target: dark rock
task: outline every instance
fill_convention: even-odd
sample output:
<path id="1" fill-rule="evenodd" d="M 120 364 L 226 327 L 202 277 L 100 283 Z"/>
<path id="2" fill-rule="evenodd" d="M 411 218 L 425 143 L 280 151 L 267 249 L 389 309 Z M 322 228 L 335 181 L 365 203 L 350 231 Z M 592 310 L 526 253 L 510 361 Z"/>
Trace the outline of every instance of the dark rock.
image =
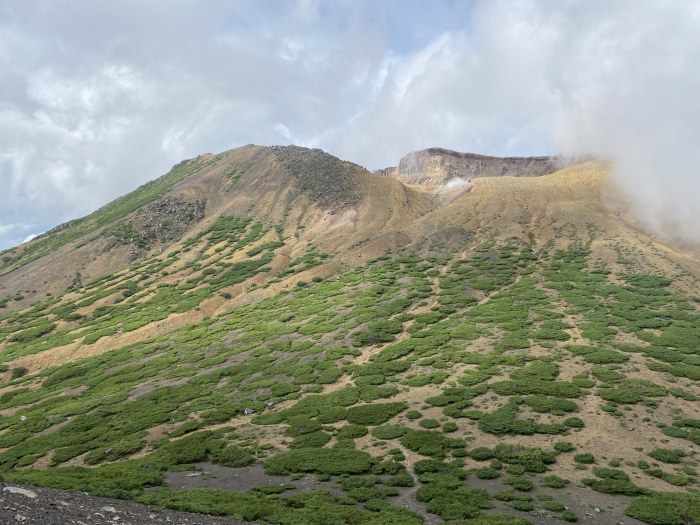
<path id="1" fill-rule="evenodd" d="M 133 262 L 143 258 L 156 244 L 169 245 L 178 240 L 188 231 L 192 225 L 202 220 L 205 216 L 206 200 L 202 199 L 192 199 L 177 195 L 170 195 L 146 205 L 137 211 L 128 219 L 112 228 L 108 233 L 110 239 L 105 248 L 106 252 L 120 245 L 129 245 L 130 249 L 128 257 L 129 261 Z"/>
<path id="2" fill-rule="evenodd" d="M 246 525 L 241 522 L 224 518 L 169 510 L 165 509 L 154 512 L 154 507 L 133 502 L 91 496 L 86 493 L 44 488 L 8 486 L 0 483 L 0 524 L 22 523 L 36 525 L 89 525 L 97 523 L 118 523 L 128 525 L 148 525 L 169 523 L 175 525 Z M 26 493 L 35 494 L 29 498 Z"/>
<path id="3" fill-rule="evenodd" d="M 355 164 L 341 160 L 319 149 L 311 149 L 295 146 L 271 146 L 272 150 L 280 162 L 288 171 L 296 181 L 301 191 L 306 193 L 321 206 L 328 209 L 341 209 L 357 205 L 363 197 L 362 185 L 358 183 L 358 173 L 365 169 Z"/>

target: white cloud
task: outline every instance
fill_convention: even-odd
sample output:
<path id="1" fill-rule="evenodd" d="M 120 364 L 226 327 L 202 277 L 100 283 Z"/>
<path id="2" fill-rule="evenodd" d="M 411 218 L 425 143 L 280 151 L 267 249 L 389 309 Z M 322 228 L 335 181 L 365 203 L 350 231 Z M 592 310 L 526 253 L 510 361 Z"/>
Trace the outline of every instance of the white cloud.
<path id="1" fill-rule="evenodd" d="M 596 153 L 613 159 L 618 175 L 654 224 L 699 239 L 700 215 L 693 199 L 700 191 L 697 174 L 700 106 L 695 97 L 700 90 L 700 2 L 664 0 L 642 3 L 632 0 L 594 1 L 494 0 L 463 4 L 446 1 L 433 3 L 348 1 L 249 2 L 216 0 L 171 3 L 126 1 L 114 3 L 72 2 L 70 8 L 45 2 L 12 0 L 0 6 L 0 138 L 0 224 L 33 224 L 34 232 L 83 214 L 160 174 L 183 158 L 246 144 L 294 143 L 317 147 L 372 168 L 388 166 L 409 151 L 433 145 L 488 154 Z M 0 248 L 24 238 L 28 232 L 0 230 Z"/>
<path id="2" fill-rule="evenodd" d="M 34 233 L 28 235 L 26 232 L 34 229 L 36 227 L 32 224 L 16 223 L 10 223 L 6 224 L 0 223 L 0 238 L 6 238 L 10 239 L 12 245 L 15 245 L 27 242 L 38 235 Z"/>

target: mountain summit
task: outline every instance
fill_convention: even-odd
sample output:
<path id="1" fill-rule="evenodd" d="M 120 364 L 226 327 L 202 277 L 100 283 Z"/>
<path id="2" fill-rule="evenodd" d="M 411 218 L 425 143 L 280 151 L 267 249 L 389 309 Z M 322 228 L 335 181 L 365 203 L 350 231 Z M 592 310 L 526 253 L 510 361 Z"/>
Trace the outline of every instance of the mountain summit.
<path id="1" fill-rule="evenodd" d="M 417 524 L 443 522 L 494 525 L 554 524 L 603 514 L 610 523 L 686 524 L 699 522 L 697 458 L 700 444 L 700 297 L 700 259 L 695 252 L 670 246 L 638 226 L 604 164 L 592 160 L 563 168 L 552 157 L 496 158 L 432 148 L 406 156 L 397 167 L 374 173 L 314 148 L 248 146 L 180 162 L 168 173 L 101 208 L 0 255 L 0 476 L 5 483 L 46 486 L 264 523 Z"/>
<path id="2" fill-rule="evenodd" d="M 539 176 L 553 173 L 563 167 L 557 159 L 552 157 L 499 157 L 487 156 L 470 153 L 462 153 L 441 148 L 430 148 L 410 153 L 401 159 L 398 166 L 378 170 L 377 174 L 389 176 L 407 184 L 419 184 L 440 185 L 447 184 L 455 179 L 459 179 L 467 181 L 481 177 L 512 176 L 518 177 L 531 176 Z"/>

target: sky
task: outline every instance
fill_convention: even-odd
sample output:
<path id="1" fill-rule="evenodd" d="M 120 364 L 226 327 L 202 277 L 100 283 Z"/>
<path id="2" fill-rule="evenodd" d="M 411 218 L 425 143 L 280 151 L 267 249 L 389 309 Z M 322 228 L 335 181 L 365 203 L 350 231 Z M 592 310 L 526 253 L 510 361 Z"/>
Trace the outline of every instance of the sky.
<path id="1" fill-rule="evenodd" d="M 395 165 L 409 151 L 435 146 L 492 155 L 596 155 L 611 161 L 616 176 L 649 228 L 700 243 L 700 0 L 430 0 L 119 0 L 3 0 L 0 9 L 0 249 L 15 245 L 64 221 L 81 216 L 169 170 L 176 162 L 207 152 L 219 152 L 246 144 L 294 144 L 321 148 L 337 156 L 374 169 Z"/>

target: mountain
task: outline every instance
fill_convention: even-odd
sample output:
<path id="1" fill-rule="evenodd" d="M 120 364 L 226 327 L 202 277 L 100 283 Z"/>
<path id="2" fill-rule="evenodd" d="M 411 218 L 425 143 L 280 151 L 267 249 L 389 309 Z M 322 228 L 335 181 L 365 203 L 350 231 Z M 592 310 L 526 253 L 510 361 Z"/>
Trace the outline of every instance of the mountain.
<path id="1" fill-rule="evenodd" d="M 81 219 L 67 223 L 17 248 L 0 253 L 0 297 L 24 297 L 17 304 L 24 306 L 48 293 L 54 294 L 109 273 L 123 269 L 146 256 L 157 254 L 187 234 L 203 231 L 223 214 L 248 218 L 256 217 L 294 231 L 294 244 L 317 243 L 329 251 L 346 251 L 353 246 L 392 236 L 404 226 L 433 208 L 431 199 L 392 180 L 374 176 L 359 166 L 338 159 L 320 151 L 294 147 L 267 148 L 248 146 L 218 155 L 204 155 L 176 165 L 169 173 Z M 392 242 L 389 237 L 381 245 Z"/>
<path id="2" fill-rule="evenodd" d="M 226 515 L 238 520 L 277 523 L 412 523 L 547 524 L 601 516 L 599 522 L 682 524 L 699 521 L 697 455 L 700 444 L 700 321 L 698 289 L 700 258 L 696 247 L 679 247 L 641 228 L 604 162 L 588 161 L 562 168 L 554 158 L 491 158 L 433 148 L 404 157 L 397 167 L 373 173 L 316 149 L 250 146 L 181 162 L 167 174 L 94 212 L 0 255 L 0 475 L 5 482 L 83 491 L 177 509 Z"/>

